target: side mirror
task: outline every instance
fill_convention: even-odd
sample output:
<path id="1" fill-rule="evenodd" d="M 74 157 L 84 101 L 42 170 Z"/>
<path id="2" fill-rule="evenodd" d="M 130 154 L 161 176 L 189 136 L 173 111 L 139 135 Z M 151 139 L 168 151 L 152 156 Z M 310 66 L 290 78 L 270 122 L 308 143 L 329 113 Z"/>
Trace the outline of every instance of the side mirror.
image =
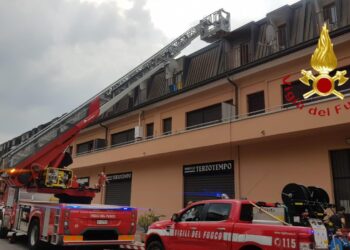
<path id="1" fill-rule="evenodd" d="M 175 214 L 172 215 L 171 220 L 171 221 L 176 222 L 178 222 L 180 218 L 179 219 L 179 215 L 175 213 Z"/>

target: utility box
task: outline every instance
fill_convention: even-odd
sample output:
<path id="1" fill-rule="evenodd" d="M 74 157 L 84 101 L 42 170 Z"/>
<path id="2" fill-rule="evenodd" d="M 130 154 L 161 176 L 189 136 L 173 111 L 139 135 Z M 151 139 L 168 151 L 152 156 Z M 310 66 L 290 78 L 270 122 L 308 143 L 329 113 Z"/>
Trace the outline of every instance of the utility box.
<path id="1" fill-rule="evenodd" d="M 135 129 L 135 139 L 142 139 L 143 137 L 143 127 L 141 126 L 136 126 Z"/>

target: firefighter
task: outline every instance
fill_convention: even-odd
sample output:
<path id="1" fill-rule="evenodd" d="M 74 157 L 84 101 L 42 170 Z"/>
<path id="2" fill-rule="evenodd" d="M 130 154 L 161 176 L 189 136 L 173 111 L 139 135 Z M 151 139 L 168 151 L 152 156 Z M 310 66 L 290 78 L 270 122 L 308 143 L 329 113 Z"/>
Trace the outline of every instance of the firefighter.
<path id="1" fill-rule="evenodd" d="M 338 211 L 329 218 L 329 220 L 332 224 L 335 229 L 336 230 L 340 229 L 345 228 L 346 224 L 345 217 L 345 209 L 344 207 L 340 207 Z"/>

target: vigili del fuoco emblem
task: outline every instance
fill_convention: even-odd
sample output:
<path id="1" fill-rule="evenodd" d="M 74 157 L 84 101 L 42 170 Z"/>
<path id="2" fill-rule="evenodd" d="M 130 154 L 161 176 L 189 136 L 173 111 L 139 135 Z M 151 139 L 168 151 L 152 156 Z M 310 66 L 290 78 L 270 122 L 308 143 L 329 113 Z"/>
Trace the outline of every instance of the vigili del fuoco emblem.
<path id="1" fill-rule="evenodd" d="M 302 70 L 301 73 L 303 75 L 299 80 L 304 84 L 313 88 L 311 90 L 303 95 L 304 99 L 308 98 L 315 94 L 322 96 L 328 96 L 332 94 L 343 100 L 344 99 L 344 95 L 335 89 L 335 85 L 340 86 L 346 83 L 349 78 L 345 76 L 347 72 L 346 70 L 341 71 L 337 71 L 333 77 L 328 74 L 335 69 L 336 69 L 337 65 L 337 59 L 333 49 L 333 45 L 329 36 L 329 32 L 325 23 L 321 32 L 317 47 L 314 52 L 311 58 L 311 64 L 312 68 L 320 74 L 318 76 L 314 76 L 311 70 L 310 71 Z"/>

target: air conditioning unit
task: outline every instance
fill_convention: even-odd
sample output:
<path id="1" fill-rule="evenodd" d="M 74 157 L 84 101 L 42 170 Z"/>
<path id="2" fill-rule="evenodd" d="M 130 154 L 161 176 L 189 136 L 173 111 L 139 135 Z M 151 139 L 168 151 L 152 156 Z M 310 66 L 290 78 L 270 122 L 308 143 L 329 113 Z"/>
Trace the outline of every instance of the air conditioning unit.
<path id="1" fill-rule="evenodd" d="M 106 147 L 106 140 L 104 139 L 96 139 L 94 140 L 94 144 L 93 146 L 94 150 L 102 149 Z"/>
<path id="2" fill-rule="evenodd" d="M 135 130 L 135 139 L 142 139 L 143 137 L 143 127 L 141 126 L 136 126 L 134 130 Z"/>
<path id="3" fill-rule="evenodd" d="M 230 120 L 234 118 L 235 116 L 235 112 L 234 105 L 230 104 L 232 103 L 228 103 L 224 102 L 226 103 L 222 103 L 222 120 Z"/>

